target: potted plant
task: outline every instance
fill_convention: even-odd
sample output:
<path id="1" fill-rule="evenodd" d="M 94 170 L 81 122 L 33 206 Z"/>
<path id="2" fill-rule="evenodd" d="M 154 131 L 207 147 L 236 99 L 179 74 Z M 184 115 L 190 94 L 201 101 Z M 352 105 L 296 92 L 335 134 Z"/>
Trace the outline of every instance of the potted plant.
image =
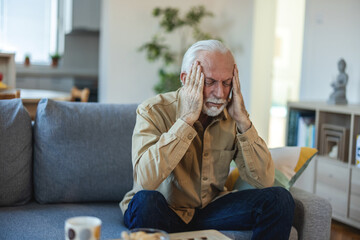
<path id="1" fill-rule="evenodd" d="M 24 65 L 27 67 L 30 66 L 31 62 L 30 61 L 30 54 L 26 54 L 25 57 L 24 61 Z"/>
<path id="2" fill-rule="evenodd" d="M 56 52 L 57 53 L 55 53 L 51 55 L 50 56 L 52 60 L 52 67 L 57 67 L 61 58 L 61 55 L 60 54 Z"/>
<path id="3" fill-rule="evenodd" d="M 213 38 L 210 34 L 202 31 L 199 25 L 203 18 L 209 16 L 214 16 L 211 12 L 206 11 L 205 6 L 194 6 L 184 16 L 180 16 L 178 8 L 155 8 L 152 13 L 153 16 L 160 18 L 160 32 L 154 35 L 150 41 L 142 45 L 139 49 L 139 51 L 145 51 L 148 61 L 153 62 L 159 60 L 163 62 L 163 66 L 158 70 L 159 78 L 159 82 L 155 85 L 154 90 L 157 93 L 161 93 L 176 90 L 181 86 L 180 77 L 180 68 L 183 55 L 188 47 L 186 39 L 188 37 L 192 38 L 191 43 L 195 41 L 204 40 Z M 180 35 L 181 43 L 180 49 L 176 52 L 171 50 L 169 46 L 165 43 L 165 35 L 175 32 L 175 31 Z"/>

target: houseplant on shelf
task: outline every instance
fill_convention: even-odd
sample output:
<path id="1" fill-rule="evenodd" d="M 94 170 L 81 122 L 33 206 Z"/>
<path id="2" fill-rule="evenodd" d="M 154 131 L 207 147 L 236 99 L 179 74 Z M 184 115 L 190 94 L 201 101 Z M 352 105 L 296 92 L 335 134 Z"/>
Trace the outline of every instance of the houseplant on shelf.
<path id="1" fill-rule="evenodd" d="M 51 66 L 53 67 L 57 67 L 61 58 L 61 55 L 57 52 L 55 53 L 51 55 L 50 55 L 52 62 Z"/>
<path id="2" fill-rule="evenodd" d="M 159 78 L 159 82 L 154 87 L 154 91 L 157 93 L 161 93 L 176 90 L 181 86 L 180 77 L 180 68 L 183 55 L 189 46 L 187 44 L 186 38 L 190 37 L 192 42 L 214 38 L 208 33 L 203 32 L 200 27 L 201 21 L 206 17 L 214 16 L 212 13 L 207 11 L 204 6 L 194 6 L 184 16 L 180 16 L 179 9 L 170 7 L 164 8 L 155 8 L 152 13 L 153 16 L 159 18 L 160 31 L 152 37 L 152 39 L 144 44 L 139 49 L 139 51 L 145 51 L 148 62 L 153 62 L 158 60 L 162 62 L 162 67 L 158 70 Z M 166 35 L 176 32 L 180 40 L 180 46 L 178 51 L 172 51 L 166 41 Z"/>
<path id="3" fill-rule="evenodd" d="M 30 58 L 31 58 L 30 54 L 26 54 L 24 60 L 24 66 L 28 67 L 28 65 L 29 67 L 31 63 Z"/>

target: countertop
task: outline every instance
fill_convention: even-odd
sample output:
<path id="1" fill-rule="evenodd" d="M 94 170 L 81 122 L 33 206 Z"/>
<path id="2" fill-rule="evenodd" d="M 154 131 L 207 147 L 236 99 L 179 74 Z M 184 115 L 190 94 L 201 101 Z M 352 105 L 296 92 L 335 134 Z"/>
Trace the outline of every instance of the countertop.
<path id="1" fill-rule="evenodd" d="M 32 65 L 28 67 L 23 66 L 25 65 L 20 64 L 16 64 L 16 76 L 19 77 L 64 77 L 85 78 L 89 78 L 91 79 L 98 78 L 98 70 L 96 69 L 72 69 L 64 68 L 60 66 L 55 68 L 50 66 Z"/>

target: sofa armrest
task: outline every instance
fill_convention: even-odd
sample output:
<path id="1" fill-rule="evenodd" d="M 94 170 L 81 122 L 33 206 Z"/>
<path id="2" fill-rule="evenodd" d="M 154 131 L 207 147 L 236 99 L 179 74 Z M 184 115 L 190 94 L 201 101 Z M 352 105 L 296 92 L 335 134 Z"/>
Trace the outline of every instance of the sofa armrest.
<path id="1" fill-rule="evenodd" d="M 326 239 L 326 240 L 330 239 L 331 226 L 332 208 L 330 204 L 327 200 L 316 195 L 305 191 L 295 187 L 292 187 L 290 190 L 295 202 L 295 212 L 294 216 L 293 225 L 298 231 L 298 239 Z"/>

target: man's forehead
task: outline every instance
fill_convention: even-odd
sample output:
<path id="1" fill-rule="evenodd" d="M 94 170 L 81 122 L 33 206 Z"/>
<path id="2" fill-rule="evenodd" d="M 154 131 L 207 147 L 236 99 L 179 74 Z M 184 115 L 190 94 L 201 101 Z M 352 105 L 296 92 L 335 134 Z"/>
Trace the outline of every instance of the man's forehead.
<path id="1" fill-rule="evenodd" d="M 230 56 L 226 54 L 222 53 L 217 53 L 213 54 L 209 53 L 203 53 L 205 54 L 201 54 L 197 60 L 199 61 L 203 71 L 205 78 L 206 78 L 218 81 L 226 81 L 227 79 L 231 79 L 233 75 L 234 65 L 231 55 Z"/>
<path id="2" fill-rule="evenodd" d="M 219 82 L 220 81 L 221 82 L 232 81 L 232 76 L 226 79 L 217 79 L 210 77 L 206 77 L 205 75 L 205 80 L 210 81 L 214 81 Z"/>
<path id="3" fill-rule="evenodd" d="M 200 64 L 203 68 L 212 69 L 218 69 L 216 70 L 223 69 L 233 69 L 234 65 L 234 61 L 231 54 L 230 53 L 210 52 L 203 52 L 195 59 L 200 62 Z"/>
<path id="4" fill-rule="evenodd" d="M 200 60 L 200 59 L 207 60 L 214 60 L 216 61 L 219 57 L 224 58 L 226 58 L 230 60 L 234 60 L 233 59 L 231 52 L 227 51 L 229 52 L 212 51 L 199 51 L 196 58 Z"/>

